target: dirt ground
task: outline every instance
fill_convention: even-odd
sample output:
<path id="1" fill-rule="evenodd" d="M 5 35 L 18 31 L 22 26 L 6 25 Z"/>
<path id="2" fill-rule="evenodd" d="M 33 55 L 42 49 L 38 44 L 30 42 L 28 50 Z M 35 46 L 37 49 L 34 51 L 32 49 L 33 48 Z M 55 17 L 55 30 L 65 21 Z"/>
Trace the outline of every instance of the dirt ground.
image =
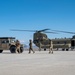
<path id="1" fill-rule="evenodd" d="M 54 54 L 49 54 L 48 51 L 40 51 L 42 52 L 36 51 L 35 54 L 31 53 L 32 54 L 28 54 L 28 51 L 25 51 L 21 54 L 11 54 L 10 51 L 4 51 L 4 52 L 0 54 L 0 75 L 75 75 L 75 51 L 54 51 Z"/>

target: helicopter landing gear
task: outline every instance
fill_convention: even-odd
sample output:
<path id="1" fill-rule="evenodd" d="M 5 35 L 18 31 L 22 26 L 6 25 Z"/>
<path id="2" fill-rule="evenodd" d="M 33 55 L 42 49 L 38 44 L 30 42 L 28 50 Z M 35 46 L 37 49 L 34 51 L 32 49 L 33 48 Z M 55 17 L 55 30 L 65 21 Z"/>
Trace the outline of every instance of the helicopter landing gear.
<path id="1" fill-rule="evenodd" d="M 46 51 L 46 48 L 44 48 L 44 51 Z"/>

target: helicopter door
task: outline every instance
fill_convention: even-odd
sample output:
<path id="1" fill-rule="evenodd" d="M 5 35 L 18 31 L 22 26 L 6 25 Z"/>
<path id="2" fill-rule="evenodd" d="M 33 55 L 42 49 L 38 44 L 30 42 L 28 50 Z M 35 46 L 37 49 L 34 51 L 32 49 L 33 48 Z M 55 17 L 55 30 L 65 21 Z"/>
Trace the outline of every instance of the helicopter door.
<path id="1" fill-rule="evenodd" d="M 0 48 L 2 48 L 1 42 L 0 44 Z"/>
<path id="2" fill-rule="evenodd" d="M 71 40 L 71 47 L 74 48 L 75 48 L 75 40 Z"/>

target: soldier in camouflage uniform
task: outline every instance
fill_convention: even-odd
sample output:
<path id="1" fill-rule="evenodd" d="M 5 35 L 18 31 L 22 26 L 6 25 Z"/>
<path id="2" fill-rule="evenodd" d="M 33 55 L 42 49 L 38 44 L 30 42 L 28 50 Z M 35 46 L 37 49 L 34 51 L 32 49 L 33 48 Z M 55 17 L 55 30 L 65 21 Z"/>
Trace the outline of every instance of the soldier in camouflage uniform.
<path id="1" fill-rule="evenodd" d="M 39 51 L 41 51 L 41 42 L 39 40 Z"/>
<path id="2" fill-rule="evenodd" d="M 20 48 L 21 44 L 20 46 L 20 41 L 18 40 L 16 40 L 16 54 L 17 52 L 20 53 Z"/>
<path id="3" fill-rule="evenodd" d="M 53 43 L 51 39 L 50 42 L 49 53 L 52 53 L 53 55 Z"/>
<path id="4" fill-rule="evenodd" d="M 29 52 L 30 54 L 32 50 L 34 54 L 35 53 L 32 47 L 32 40 L 29 40 Z"/>

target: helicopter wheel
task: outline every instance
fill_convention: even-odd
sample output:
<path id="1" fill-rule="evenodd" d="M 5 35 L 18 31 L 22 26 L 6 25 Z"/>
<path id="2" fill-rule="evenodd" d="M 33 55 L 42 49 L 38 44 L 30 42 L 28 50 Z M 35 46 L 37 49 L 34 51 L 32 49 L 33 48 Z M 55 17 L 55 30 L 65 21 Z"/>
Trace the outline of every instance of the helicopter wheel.
<path id="1" fill-rule="evenodd" d="M 65 51 L 65 49 L 62 49 L 62 51 Z"/>
<path id="2" fill-rule="evenodd" d="M 46 48 L 43 50 L 46 51 Z"/>
<path id="3" fill-rule="evenodd" d="M 69 49 L 66 49 L 66 51 L 69 51 Z"/>

